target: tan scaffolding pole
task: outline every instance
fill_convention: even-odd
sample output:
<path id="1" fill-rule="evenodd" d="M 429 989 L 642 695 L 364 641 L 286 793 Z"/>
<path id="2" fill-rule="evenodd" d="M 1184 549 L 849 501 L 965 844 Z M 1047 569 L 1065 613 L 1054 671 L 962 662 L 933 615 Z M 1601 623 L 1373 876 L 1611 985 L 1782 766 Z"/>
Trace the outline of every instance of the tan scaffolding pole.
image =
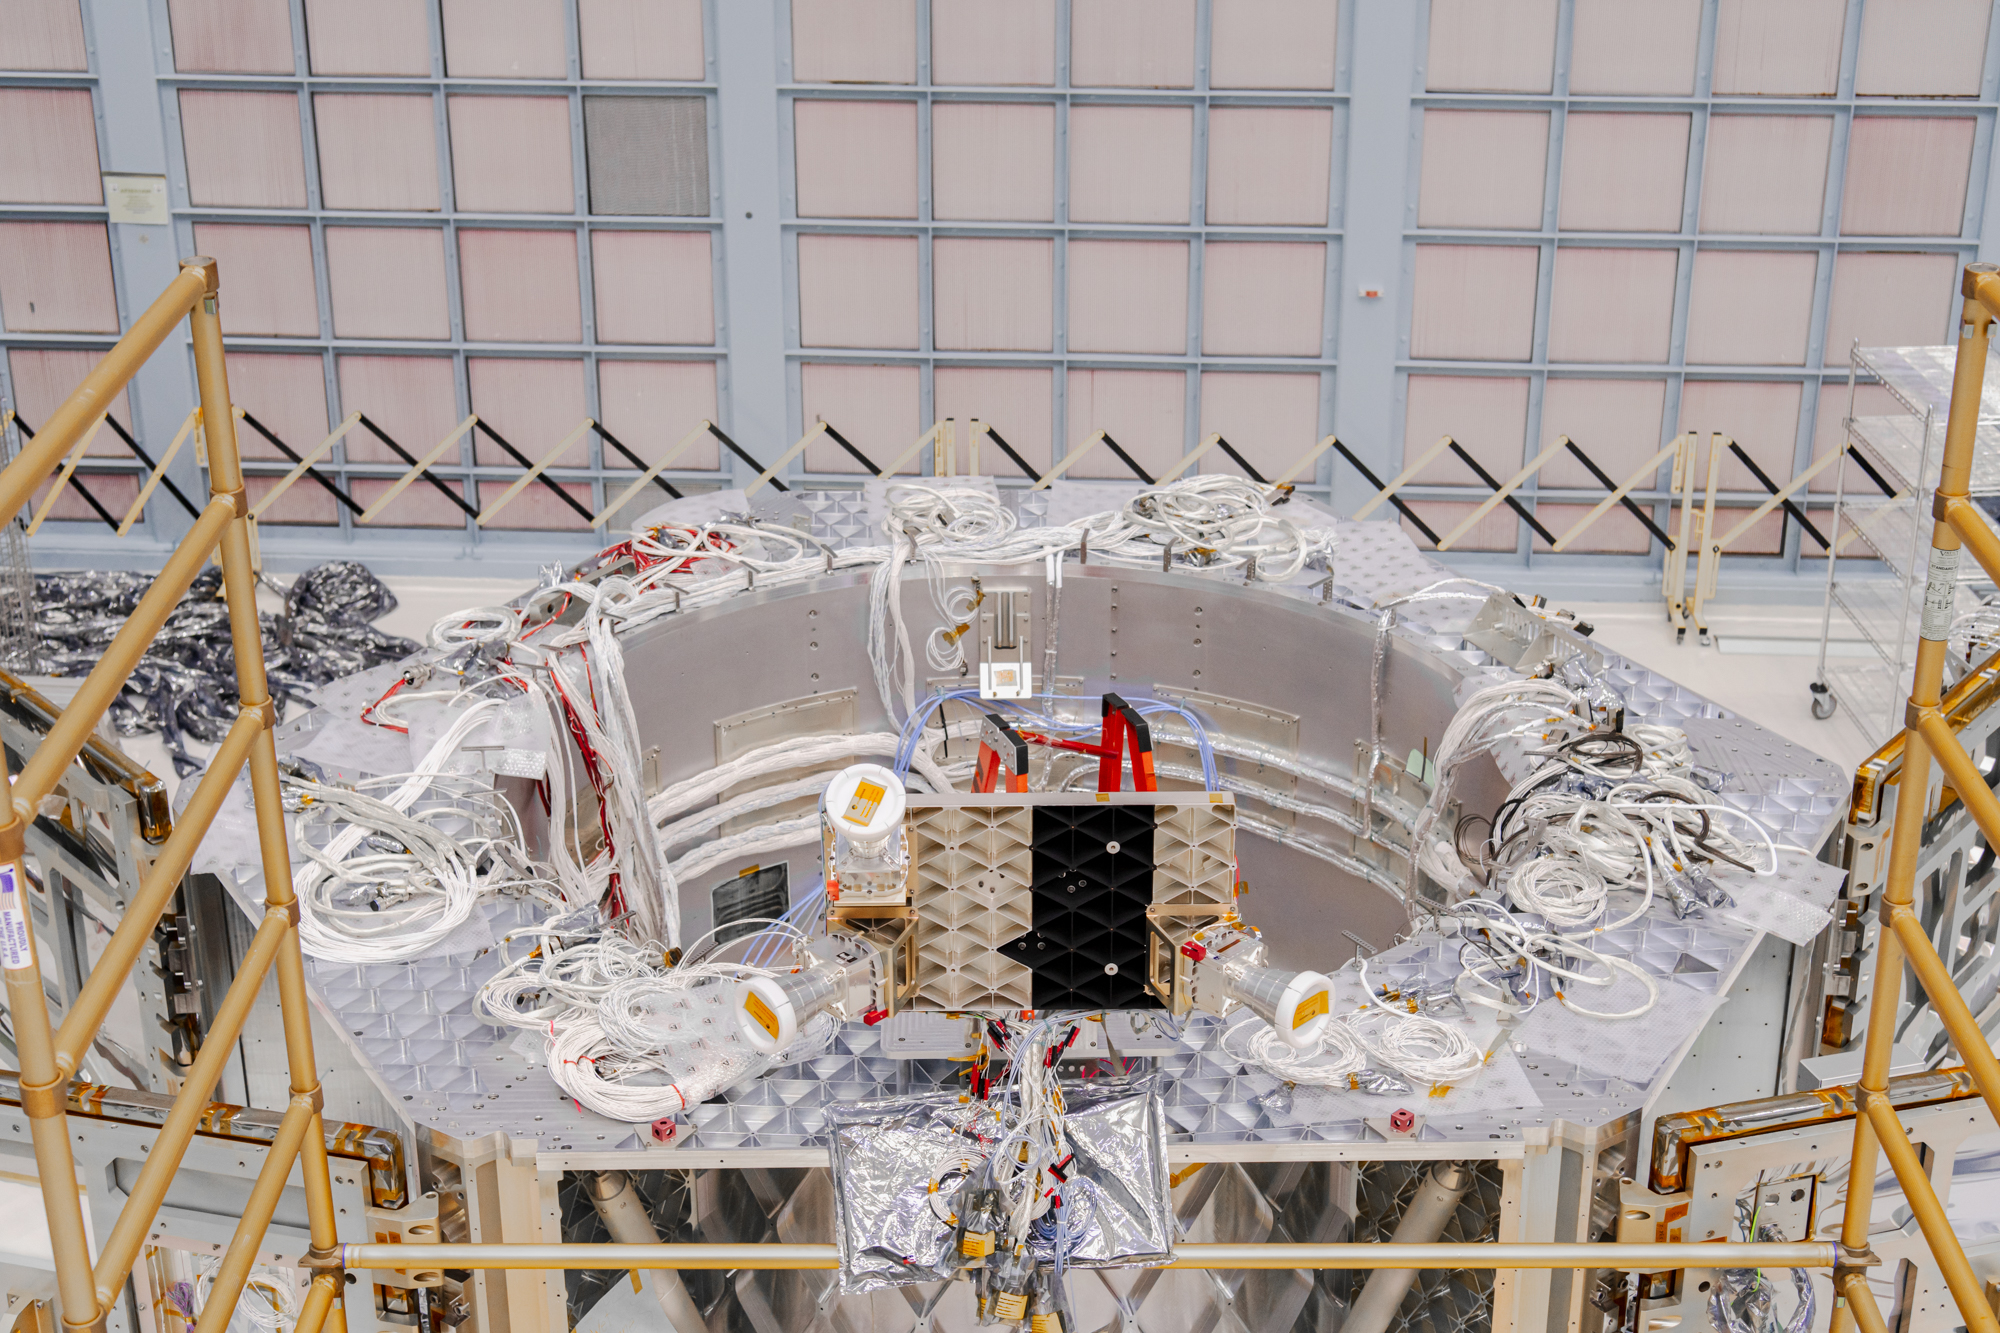
<path id="1" fill-rule="evenodd" d="M 195 1333 L 223 1333 L 234 1314 L 244 1284 L 251 1271 L 261 1239 L 272 1218 L 307 1131 L 314 1120 L 314 1106 L 310 1100 L 294 1096 L 286 1111 L 261 1167 L 200 1314 Z"/>
<path id="2" fill-rule="evenodd" d="M 1911 929 L 1916 873 L 1927 818 L 1931 760 L 1938 757 L 1948 776 L 1972 767 L 1950 726 L 1938 711 L 1962 548 L 1974 544 L 1976 556 L 1992 554 L 1984 522 L 1966 503 L 1993 314 L 2000 309 L 2000 270 L 1988 263 L 1964 268 L 1962 310 L 1945 444 L 1935 501 L 1932 540 L 1884 886 L 1868 1021 L 1857 1097 L 1866 1114 L 1856 1116 L 1841 1237 L 1844 1264 L 1835 1273 L 1836 1287 L 1850 1298 L 1833 1312 L 1833 1333 L 1846 1333 L 1858 1323 L 1871 1331 L 1884 1325 L 1866 1282 L 1856 1274 L 1867 1255 L 1878 1153 L 1884 1151 L 1970 1333 L 1996 1333 L 2000 1326 L 1939 1204 L 1934 1188 L 1886 1095 L 1905 961 L 1912 962 L 1945 1030 L 1991 1103 L 1993 1097 L 1991 1047 L 1964 1006 L 1944 969 L 1922 931 Z M 1978 796 L 1965 801 L 1975 818 L 1994 814 Z M 1973 786 L 1985 787 L 1981 778 L 1959 792 L 1965 800 Z"/>
<path id="3" fill-rule="evenodd" d="M 56 1060 L 66 1079 L 75 1073 L 145 947 L 222 802 L 246 762 L 251 741 L 263 729 L 262 717 L 256 714 L 240 714 L 223 739 L 153 865 L 142 878 L 140 887 L 63 1019 L 56 1040 Z"/>
<path id="4" fill-rule="evenodd" d="M 939 478 L 957 475 L 956 423 L 954 418 L 947 417 L 940 422 L 934 443 L 933 474 Z"/>
<path id="5" fill-rule="evenodd" d="M 605 509 L 591 520 L 592 528 L 603 526 L 611 515 L 628 503 L 633 496 L 671 466 L 686 449 L 712 429 L 712 422 L 705 418 L 673 446 L 655 463 L 643 472 L 606 505 Z"/>
<path id="6" fill-rule="evenodd" d="M 0 473 L 0 515 L 13 516 L 86 428 L 107 410 L 138 369 L 203 295 L 205 279 L 184 269 L 106 354 L 31 440 L 25 443 L 14 463 Z"/>
<path id="7" fill-rule="evenodd" d="M 0 519 L 11 521 L 57 454 L 76 445 L 85 425 L 185 313 L 190 320 L 211 499 L 81 687 L 29 758 L 0 822 L 0 936 L 15 941 L 1 956 L 20 1056 L 22 1103 L 32 1127 L 66 1330 L 88 1333 L 106 1325 L 268 970 L 277 972 L 293 1096 L 285 1125 L 229 1247 L 211 1308 L 220 1319 L 231 1309 L 296 1157 L 301 1162 L 314 1254 L 326 1254 L 337 1241 L 296 922 L 298 917 L 271 729 L 277 713 L 265 677 L 251 558 L 250 522 L 224 363 L 216 265 L 210 259 L 185 260 L 179 277 L 52 418 L 45 447 L 25 452 L 0 475 Z M 58 1033 L 52 1031 L 31 932 L 13 932 L 9 913 L 22 911 L 24 826 L 63 775 L 210 553 L 219 552 L 233 643 L 240 713 L 213 762 Z M 225 996 L 93 1267 L 87 1249 L 67 1130 L 67 1083 L 240 767 L 249 763 L 268 909 Z M 316 1280 L 295 1333 L 316 1333 L 336 1312 L 341 1288 L 323 1277 Z"/>
<path id="8" fill-rule="evenodd" d="M 443 455 L 477 424 L 479 419 L 476 414 L 470 414 L 424 455 L 365 510 L 356 521 L 362 524 L 370 523 L 377 517 L 410 485 L 440 460 Z"/>
<path id="9" fill-rule="evenodd" d="M 140 516 L 146 504 L 165 475 L 167 469 L 196 426 L 199 418 L 199 407 L 190 411 L 170 445 L 150 474 L 117 529 L 116 535 L 122 537 L 127 533 Z"/>
<path id="10" fill-rule="evenodd" d="M 295 483 L 339 441 L 360 422 L 362 413 L 358 410 L 349 413 L 321 443 L 301 457 L 298 463 L 273 486 L 251 509 L 251 519 L 258 519 Z"/>
<path id="11" fill-rule="evenodd" d="M 223 529 L 232 521 L 235 512 L 233 499 L 218 497 L 211 500 L 116 635 L 76 693 L 26 763 L 13 789 L 13 808 L 31 820 L 41 800 L 51 792 L 62 773 L 75 758 L 204 563 Z"/>
<path id="12" fill-rule="evenodd" d="M 1175 1246 L 1169 1268 L 1230 1270 L 1323 1268 L 1348 1270 L 1487 1268 L 1520 1269 L 1606 1268 L 1652 1271 L 1690 1267 L 1835 1267 L 1837 1247 L 1829 1241 L 1613 1244 L 1468 1242 L 1419 1244 L 1341 1243 L 1186 1244 Z M 802 1270 L 839 1268 L 839 1248 L 831 1244 L 344 1244 L 337 1247 L 338 1261 L 348 1269 L 399 1271 L 453 1268 L 492 1269 L 557 1269 Z"/>
<path id="13" fill-rule="evenodd" d="M 1663 587 L 1669 619 L 1678 631 L 1684 632 L 1686 627 L 1686 573 L 1692 512 L 1693 478 L 1699 443 L 1699 432 L 1688 431 L 1677 438 L 1669 490 L 1678 498 L 1679 524 L 1674 544 L 1664 554 Z"/>
<path id="14" fill-rule="evenodd" d="M 492 504 L 481 511 L 476 520 L 477 525 L 483 527 L 514 499 L 596 424 L 593 419 L 585 418 L 538 461 L 513 481 Z"/>
<path id="15" fill-rule="evenodd" d="M 17 1049 L 22 1109 L 28 1117 L 57 1277 L 58 1291 L 66 1324 L 87 1324 L 98 1310 L 65 1109 L 67 1078 L 56 1065 L 53 1036 L 28 905 L 28 876 L 24 861 L 26 816 L 10 807 L 0 828 L 0 930 L 5 932 L 4 952 L 0 956 Z M 9 766 L 0 750 L 0 778 Z"/>
<path id="16" fill-rule="evenodd" d="M 1354 520 L 1364 519 L 1405 485 L 1448 448 L 1453 441 L 1452 436 L 1444 435 L 1408 464 L 1400 473 L 1378 492 L 1353 515 Z"/>
<path id="17" fill-rule="evenodd" d="M 1705 497 L 1700 519 L 1700 537 L 1697 544 L 1694 590 L 1687 603 L 1687 615 L 1702 636 L 1707 634 L 1704 610 L 1706 602 L 1716 594 L 1713 584 L 1716 562 L 1709 559 L 1716 521 L 1716 500 L 1721 459 L 1729 440 L 1718 433 L 1710 433 Z"/>

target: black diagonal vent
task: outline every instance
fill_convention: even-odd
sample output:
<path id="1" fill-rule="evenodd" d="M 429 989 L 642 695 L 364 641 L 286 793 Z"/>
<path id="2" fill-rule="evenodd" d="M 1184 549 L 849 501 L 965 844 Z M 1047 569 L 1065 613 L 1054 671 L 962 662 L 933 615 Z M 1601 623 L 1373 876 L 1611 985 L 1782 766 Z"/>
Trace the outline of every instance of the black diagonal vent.
<path id="1" fill-rule="evenodd" d="M 1146 910 L 1152 899 L 1154 812 L 1152 806 L 1075 805 L 1039 805 L 1034 809 L 1033 930 L 1002 951 L 1033 971 L 1033 997 L 1037 1009 L 1160 1008 L 1145 986 Z"/>

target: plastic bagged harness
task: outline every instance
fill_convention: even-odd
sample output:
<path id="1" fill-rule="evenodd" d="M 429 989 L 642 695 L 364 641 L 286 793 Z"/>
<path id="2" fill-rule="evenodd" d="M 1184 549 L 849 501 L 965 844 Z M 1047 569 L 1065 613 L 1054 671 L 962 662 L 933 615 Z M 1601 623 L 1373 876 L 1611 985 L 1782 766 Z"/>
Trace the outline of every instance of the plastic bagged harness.
<path id="1" fill-rule="evenodd" d="M 109 709 L 112 725 L 121 736 L 158 731 L 183 778 L 200 769 L 204 762 L 188 752 L 186 737 L 212 745 L 224 737 L 237 715 L 233 649 L 220 569 L 210 565 L 199 573 Z M 417 642 L 384 633 L 369 623 L 397 607 L 395 595 L 361 563 L 343 560 L 324 563 L 300 574 L 288 589 L 267 584 L 285 595 L 286 612 L 260 614 L 270 691 L 282 710 L 290 700 L 308 704 L 313 687 L 418 652 Z M 82 571 L 36 575 L 38 666 L 55 676 L 83 676 L 92 669 L 153 581 L 152 575 L 120 571 Z"/>

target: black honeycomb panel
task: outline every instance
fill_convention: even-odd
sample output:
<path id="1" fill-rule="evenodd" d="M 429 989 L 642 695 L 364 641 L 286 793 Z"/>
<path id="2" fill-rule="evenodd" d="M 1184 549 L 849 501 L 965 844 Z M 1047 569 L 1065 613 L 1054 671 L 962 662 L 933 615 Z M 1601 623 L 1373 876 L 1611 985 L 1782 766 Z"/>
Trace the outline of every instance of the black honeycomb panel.
<path id="1" fill-rule="evenodd" d="M 1033 930 L 1002 952 L 1031 968 L 1035 1006 L 1044 1009 L 1161 1007 L 1145 985 L 1146 911 L 1152 900 L 1154 811 L 1152 806 L 1095 805 L 1035 807 L 1031 883 L 1034 913 Z"/>

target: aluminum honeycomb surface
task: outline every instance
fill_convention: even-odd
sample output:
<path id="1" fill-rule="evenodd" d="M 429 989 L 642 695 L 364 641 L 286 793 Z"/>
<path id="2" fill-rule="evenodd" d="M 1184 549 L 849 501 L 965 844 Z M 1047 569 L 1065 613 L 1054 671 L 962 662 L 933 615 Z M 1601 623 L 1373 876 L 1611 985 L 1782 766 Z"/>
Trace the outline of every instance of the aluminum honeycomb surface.
<path id="1" fill-rule="evenodd" d="M 641 1167 L 681 1150 L 654 1150 L 628 1125 L 583 1112 L 549 1080 L 539 1036 L 485 1023 L 476 1010 L 476 992 L 503 961 L 491 950 L 397 964 L 354 966 L 308 963 L 311 981 L 342 1037 L 415 1123 L 464 1140 L 499 1131 L 554 1151 L 628 1150 Z M 842 1029 L 827 1055 L 771 1073 L 693 1110 L 689 1147 L 746 1154 L 817 1145 L 826 1103 L 948 1087 L 964 1066 L 945 1060 L 901 1060 L 884 1053 L 881 1030 L 855 1024 Z M 1364 1106 L 1309 1120 L 1271 1096 L 1278 1084 L 1221 1049 L 1221 1025 L 1203 1015 L 1186 1024 L 1168 1049 L 1139 1057 L 1165 1075 L 1172 1140 L 1183 1145 L 1233 1145 L 1239 1154 L 1309 1145 L 1365 1145 L 1382 1140 Z M 1486 1153 L 1558 1124 L 1600 1127 L 1640 1107 L 1658 1090 L 1617 1076 L 1591 1045 L 1556 1032 L 1513 1034 L 1505 1104 L 1430 1107 L 1417 1137 L 1428 1143 L 1462 1143 Z M 1682 922 L 1657 914 L 1612 937 L 1608 946 L 1680 968 L 1667 983 L 1701 1000 L 1726 993 L 1749 951 L 1752 931 L 1722 919 Z M 1718 799 L 1766 821 L 1785 840 L 1814 846 L 1836 817 L 1846 786 L 1828 766 L 1803 763 L 1788 773 L 1789 754 L 1773 749 L 1770 765 L 1751 765 L 1745 749 L 1742 781 L 1732 780 Z M 1338 599 L 1362 605 L 1449 578 L 1449 571 L 1422 553 L 1392 524 L 1335 522 L 1340 539 L 1333 587 Z M 1625 697 L 1633 720 L 1735 722 L 1726 711 L 1657 673 L 1607 654 L 1606 680 Z M 1462 640 L 1484 594 L 1415 604 L 1393 631 L 1470 670 L 1491 660 Z M 857 491 L 824 491 L 784 498 L 829 541 L 842 534 L 871 545 Z M 1435 941 L 1377 955 L 1383 978 L 1449 978 L 1457 972 L 1456 956 Z M 530 919 L 526 904 L 504 899 L 485 908 L 495 939 Z M 1323 595 L 1309 573 L 1290 586 L 1261 588 L 1267 595 L 1317 602 Z M 1740 747 L 1763 747 L 1768 733 L 1747 722 L 1721 731 Z M 254 866 L 235 867 L 239 901 L 262 897 Z M 354 746 L 400 742 L 402 738 L 356 726 L 344 728 Z M 216 827 L 232 827 L 227 805 Z"/>
<path id="2" fill-rule="evenodd" d="M 918 997 L 946 1011 L 977 1007 L 1014 1009 L 1034 1007 L 1031 969 L 999 952 L 1031 929 L 1034 914 L 1030 881 L 1032 818 L 1026 806 L 920 808 L 913 812 Z"/>

